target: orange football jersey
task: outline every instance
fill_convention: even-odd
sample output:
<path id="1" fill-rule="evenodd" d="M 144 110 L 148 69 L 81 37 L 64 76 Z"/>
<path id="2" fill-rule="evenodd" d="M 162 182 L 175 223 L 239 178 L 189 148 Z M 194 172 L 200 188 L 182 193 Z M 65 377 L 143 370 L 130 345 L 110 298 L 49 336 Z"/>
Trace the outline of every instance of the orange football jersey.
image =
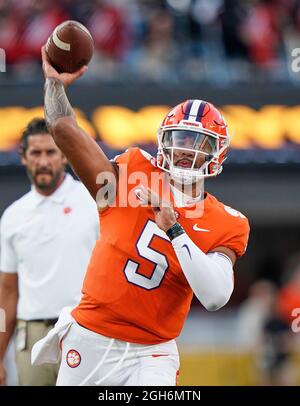
<path id="1" fill-rule="evenodd" d="M 173 339 L 179 335 L 190 307 L 193 293 L 182 271 L 171 243 L 165 233 L 156 226 L 153 212 L 150 206 L 142 206 L 133 191 L 141 183 L 151 185 L 150 180 L 154 173 L 162 172 L 139 148 L 131 148 L 115 159 L 120 168 L 120 182 L 124 182 L 124 175 L 128 188 L 127 192 L 118 190 L 115 207 L 109 207 L 100 214 L 101 234 L 92 254 L 83 286 L 83 296 L 79 305 L 74 309 L 72 314 L 76 321 L 87 328 L 106 336 L 126 341 L 143 344 L 155 344 Z M 248 220 L 240 213 L 222 204 L 212 195 L 206 193 L 201 203 L 204 209 L 198 217 L 188 215 L 195 207 L 184 208 L 174 207 L 178 217 L 178 221 L 195 244 L 205 253 L 219 246 L 231 248 L 240 257 L 246 250 L 249 232 Z M 128 196 L 136 200 L 136 208 L 126 205 Z M 135 181 L 140 175 L 143 181 Z M 156 191 L 162 194 L 163 188 Z"/>

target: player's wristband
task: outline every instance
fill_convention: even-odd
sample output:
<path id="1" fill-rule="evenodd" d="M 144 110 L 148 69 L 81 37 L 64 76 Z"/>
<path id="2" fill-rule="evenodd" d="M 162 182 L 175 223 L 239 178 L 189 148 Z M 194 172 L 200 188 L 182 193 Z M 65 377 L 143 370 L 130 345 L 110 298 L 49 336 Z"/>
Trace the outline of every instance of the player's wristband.
<path id="1" fill-rule="evenodd" d="M 168 236 L 171 241 L 175 238 L 185 233 L 184 229 L 182 227 L 179 223 L 176 223 L 166 231 L 167 236 Z"/>

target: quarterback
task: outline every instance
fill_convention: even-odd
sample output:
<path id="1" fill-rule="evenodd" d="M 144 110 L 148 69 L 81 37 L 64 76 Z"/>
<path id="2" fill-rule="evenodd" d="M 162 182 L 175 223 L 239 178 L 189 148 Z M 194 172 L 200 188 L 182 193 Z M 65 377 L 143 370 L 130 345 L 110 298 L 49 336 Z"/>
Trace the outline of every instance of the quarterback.
<path id="1" fill-rule="evenodd" d="M 207 310 L 214 311 L 225 305 L 230 298 L 234 286 L 233 267 L 237 258 L 243 255 L 246 249 L 249 232 L 248 221 L 243 214 L 225 205 L 203 189 L 204 179 L 220 174 L 229 144 L 228 130 L 223 117 L 211 103 L 201 100 L 188 100 L 174 107 L 163 120 L 158 132 L 158 153 L 155 159 L 139 148 L 130 148 L 110 162 L 96 142 L 79 127 L 64 89 L 85 72 L 85 68 L 72 74 L 58 73 L 50 64 L 42 48 L 43 66 L 45 77 L 45 118 L 54 140 L 98 204 L 101 227 L 101 235 L 93 251 L 84 282 L 80 304 L 67 316 L 63 315 L 52 333 L 36 345 L 33 355 L 33 363 L 59 359 L 50 354 L 49 348 L 55 349 L 59 340 L 62 358 L 57 385 L 175 385 L 179 367 L 179 358 L 175 339 L 180 334 L 194 294 Z M 127 183 L 126 196 L 119 187 L 126 179 Z M 99 182 L 99 174 L 107 176 L 108 181 Z M 102 203 L 106 194 L 114 196 Z M 101 195 L 108 182 L 110 187 Z M 154 182 L 155 177 L 163 182 Z"/>

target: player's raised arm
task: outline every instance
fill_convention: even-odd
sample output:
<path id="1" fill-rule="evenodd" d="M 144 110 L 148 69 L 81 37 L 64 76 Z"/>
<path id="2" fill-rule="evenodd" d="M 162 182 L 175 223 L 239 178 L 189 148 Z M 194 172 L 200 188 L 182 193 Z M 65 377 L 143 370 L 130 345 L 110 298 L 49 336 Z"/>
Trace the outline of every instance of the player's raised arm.
<path id="1" fill-rule="evenodd" d="M 101 173 L 106 172 L 110 175 L 116 176 L 116 169 L 103 152 L 96 142 L 77 125 L 75 115 L 65 92 L 65 87 L 70 84 L 83 75 L 88 67 L 83 67 L 75 73 L 63 73 L 59 74 L 51 65 L 49 61 L 44 46 L 42 52 L 43 69 L 45 77 L 44 101 L 45 117 L 49 130 L 55 142 L 65 155 L 74 170 L 94 198 L 102 185 L 96 182 L 97 176 Z"/>

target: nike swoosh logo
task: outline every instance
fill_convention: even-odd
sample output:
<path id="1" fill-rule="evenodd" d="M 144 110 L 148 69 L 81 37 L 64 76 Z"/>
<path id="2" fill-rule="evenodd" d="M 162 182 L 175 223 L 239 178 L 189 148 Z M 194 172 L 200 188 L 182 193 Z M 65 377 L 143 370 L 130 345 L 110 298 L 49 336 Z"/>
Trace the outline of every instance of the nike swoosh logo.
<path id="1" fill-rule="evenodd" d="M 169 354 L 152 354 L 152 357 L 157 358 L 155 357 L 169 356 Z"/>
<path id="2" fill-rule="evenodd" d="M 186 245 L 188 244 L 184 244 L 183 246 L 182 244 L 182 248 L 186 248 L 190 257 L 190 259 L 192 259 L 190 251 L 188 246 Z"/>
<path id="3" fill-rule="evenodd" d="M 196 225 L 198 224 L 194 224 L 193 229 L 195 231 L 210 232 L 210 230 L 202 228 L 200 228 Z"/>

